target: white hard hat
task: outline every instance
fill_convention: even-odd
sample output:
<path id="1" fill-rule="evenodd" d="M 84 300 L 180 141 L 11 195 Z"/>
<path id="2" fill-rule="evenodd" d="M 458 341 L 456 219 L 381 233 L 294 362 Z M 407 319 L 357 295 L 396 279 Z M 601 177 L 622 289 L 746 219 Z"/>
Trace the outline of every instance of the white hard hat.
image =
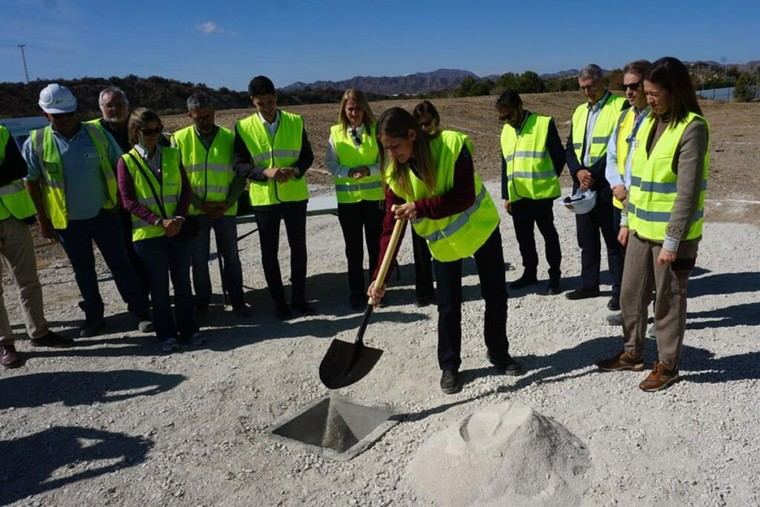
<path id="1" fill-rule="evenodd" d="M 53 83 L 48 85 L 40 91 L 38 104 L 45 113 L 52 114 L 60 114 L 71 113 L 77 109 L 77 100 L 69 89 L 56 83 Z"/>
<path id="2" fill-rule="evenodd" d="M 578 189 L 575 193 L 565 198 L 562 203 L 566 208 L 572 211 L 576 214 L 585 214 L 589 212 L 594 208 L 596 201 L 596 191 L 589 189 L 584 190 Z"/>

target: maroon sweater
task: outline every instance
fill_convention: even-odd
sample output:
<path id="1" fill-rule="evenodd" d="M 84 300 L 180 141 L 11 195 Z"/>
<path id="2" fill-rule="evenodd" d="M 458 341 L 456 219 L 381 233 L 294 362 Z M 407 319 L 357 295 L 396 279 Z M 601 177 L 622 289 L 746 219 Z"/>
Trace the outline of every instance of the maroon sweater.
<path id="1" fill-rule="evenodd" d="M 460 213 L 469 208 L 475 201 L 474 169 L 471 156 L 467 148 L 463 147 L 455 163 L 453 188 L 445 194 L 415 201 L 415 205 L 418 218 L 438 219 Z M 380 254 L 379 259 L 383 259 L 388 247 L 395 222 L 395 216 L 392 210 L 393 204 L 405 204 L 404 200 L 387 187 L 385 197 L 385 214 L 383 222 L 383 229 L 380 239 Z M 395 260 L 401 243 L 400 239 L 391 259 Z M 373 281 L 377 276 L 380 265 L 379 263 L 372 277 Z M 414 160 L 410 160 L 410 169 L 414 172 Z M 395 263 L 392 262 L 386 280 L 390 277 L 392 268 Z"/>
<path id="2" fill-rule="evenodd" d="M 131 175 L 123 159 L 119 158 L 117 165 L 117 177 L 119 193 L 122 207 L 143 220 L 149 223 L 154 224 L 158 218 L 164 218 L 155 214 L 148 208 L 138 202 L 135 192 L 134 183 Z M 185 216 L 189 207 L 191 194 L 190 185 L 184 169 L 180 164 L 180 171 L 182 183 L 182 188 L 179 201 L 174 216 Z"/>

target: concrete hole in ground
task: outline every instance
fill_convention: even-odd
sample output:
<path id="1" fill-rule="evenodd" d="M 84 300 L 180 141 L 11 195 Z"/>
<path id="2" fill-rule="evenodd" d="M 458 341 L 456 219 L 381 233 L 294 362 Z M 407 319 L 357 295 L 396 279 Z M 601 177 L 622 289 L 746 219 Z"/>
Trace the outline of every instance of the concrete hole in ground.
<path id="1" fill-rule="evenodd" d="M 349 459 L 359 454 L 380 438 L 387 431 L 398 422 L 395 412 L 387 407 L 368 406 L 345 397 L 330 395 L 318 400 L 301 412 L 275 424 L 270 433 L 277 438 L 284 439 L 292 444 L 304 444 L 315 447 L 325 454 L 345 459 Z"/>

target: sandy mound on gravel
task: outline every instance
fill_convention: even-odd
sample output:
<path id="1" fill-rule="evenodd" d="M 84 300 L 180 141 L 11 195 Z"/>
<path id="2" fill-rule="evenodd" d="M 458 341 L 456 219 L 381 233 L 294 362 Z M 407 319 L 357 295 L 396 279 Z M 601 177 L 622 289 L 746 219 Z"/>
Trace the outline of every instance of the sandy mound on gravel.
<path id="1" fill-rule="evenodd" d="M 506 402 L 481 408 L 457 423 L 433 435 L 421 446 L 408 467 L 408 479 L 421 496 L 440 505 L 518 505 L 563 506 L 580 504 L 584 491 L 589 487 L 589 474 L 591 463 L 588 450 L 578 438 L 557 422 L 520 403 Z"/>

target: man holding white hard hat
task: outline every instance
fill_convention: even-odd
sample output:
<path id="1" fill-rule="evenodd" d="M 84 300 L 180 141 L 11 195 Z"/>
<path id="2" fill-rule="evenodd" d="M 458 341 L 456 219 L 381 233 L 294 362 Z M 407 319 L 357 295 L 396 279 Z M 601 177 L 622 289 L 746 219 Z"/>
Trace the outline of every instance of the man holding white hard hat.
<path id="1" fill-rule="evenodd" d="M 612 191 L 605 177 L 607 143 L 621 111 L 627 104 L 625 98 L 611 94 L 602 81 L 602 69 L 592 63 L 583 68 L 578 77 L 579 86 L 587 101 L 576 108 L 572 117 L 571 128 L 566 147 L 567 165 L 573 180 L 573 195 L 569 198 L 576 214 L 577 237 L 581 252 L 581 286 L 565 295 L 568 299 L 577 300 L 599 296 L 599 278 L 601 254 L 600 232 L 606 244 L 609 268 L 612 279 L 612 295 L 607 305 L 608 309 L 616 312 L 620 307 L 619 300 L 623 261 L 622 247 L 618 242 L 613 221 Z"/>

